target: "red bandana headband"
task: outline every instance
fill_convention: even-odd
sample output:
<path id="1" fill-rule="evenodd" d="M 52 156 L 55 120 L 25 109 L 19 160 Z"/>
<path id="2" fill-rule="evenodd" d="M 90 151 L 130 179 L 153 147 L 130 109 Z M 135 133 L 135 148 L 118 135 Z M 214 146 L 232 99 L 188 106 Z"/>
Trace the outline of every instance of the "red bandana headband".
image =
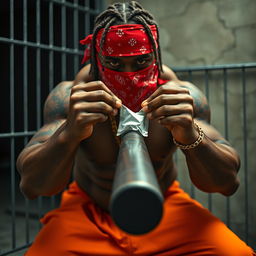
<path id="1" fill-rule="evenodd" d="M 100 42 L 104 29 L 101 29 L 98 33 L 96 37 L 96 45 L 95 45 L 97 52 L 105 56 L 114 56 L 118 57 L 125 56 L 133 56 L 137 55 L 146 54 L 152 52 L 153 50 L 152 44 L 143 25 L 137 24 L 126 24 L 124 25 L 116 25 L 109 28 L 105 38 L 105 41 L 101 52 L 100 46 Z M 90 59 L 90 48 L 92 40 L 92 33 L 84 39 L 79 42 L 84 45 L 88 45 L 85 51 L 84 56 L 82 63 L 83 63 Z M 149 25 L 152 34 L 157 47 L 158 47 L 157 42 L 157 30 L 155 25 Z"/>

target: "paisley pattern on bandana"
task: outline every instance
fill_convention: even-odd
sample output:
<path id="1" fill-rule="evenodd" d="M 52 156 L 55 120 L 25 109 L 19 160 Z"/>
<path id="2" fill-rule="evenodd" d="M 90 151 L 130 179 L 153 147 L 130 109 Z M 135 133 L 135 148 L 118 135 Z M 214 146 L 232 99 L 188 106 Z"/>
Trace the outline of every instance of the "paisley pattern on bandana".
<path id="1" fill-rule="evenodd" d="M 112 70 L 102 66 L 99 59 L 98 60 L 99 71 L 101 79 L 115 95 L 121 99 L 123 104 L 134 112 L 138 112 L 141 108 L 141 103 L 147 98 L 156 90 L 158 82 L 158 69 L 156 64 L 154 63 L 144 69 L 134 72 L 120 72 Z"/>
<path id="2" fill-rule="evenodd" d="M 101 29 L 98 33 L 96 39 L 96 45 L 95 45 L 97 52 L 105 56 L 114 56 L 118 57 L 123 56 L 132 56 L 150 53 L 153 52 L 152 44 L 143 26 L 139 24 L 128 24 L 124 25 L 119 25 L 111 26 L 107 32 L 105 40 L 102 51 L 101 52 L 100 46 L 100 42 L 104 29 Z M 157 47 L 158 47 L 157 42 L 157 30 L 155 25 L 150 25 L 149 27 L 151 31 Z M 92 35 L 88 35 L 86 38 L 80 41 L 81 44 L 90 46 L 92 39 Z M 86 48 L 84 55 L 83 63 L 90 59 L 90 49 Z"/>
<path id="3" fill-rule="evenodd" d="M 159 76 L 158 68 L 155 62 L 154 62 L 149 66 L 141 70 L 134 72 L 121 72 L 112 70 L 102 66 L 98 56 L 97 57 L 97 64 L 99 68 L 100 79 L 102 80 L 115 95 L 121 99 L 123 104 L 134 112 L 138 112 L 141 108 L 141 103 L 146 99 L 157 89 L 157 85 L 165 83 L 165 80 L 160 80 L 158 76 Z M 100 49 L 100 42 L 104 29 L 101 29 L 97 35 L 95 49 L 104 56 L 116 56 L 114 57 L 133 56 L 147 54 L 153 52 L 152 44 L 143 26 L 139 24 L 127 24 L 125 25 L 121 25 L 111 26 L 109 29 L 104 42 L 103 49 Z M 149 25 L 151 31 L 157 47 L 157 30 L 155 25 Z M 91 45 L 92 35 L 88 35 L 85 39 L 80 41 L 80 44 Z M 89 60 L 90 56 L 88 48 L 85 51 L 83 62 Z"/>

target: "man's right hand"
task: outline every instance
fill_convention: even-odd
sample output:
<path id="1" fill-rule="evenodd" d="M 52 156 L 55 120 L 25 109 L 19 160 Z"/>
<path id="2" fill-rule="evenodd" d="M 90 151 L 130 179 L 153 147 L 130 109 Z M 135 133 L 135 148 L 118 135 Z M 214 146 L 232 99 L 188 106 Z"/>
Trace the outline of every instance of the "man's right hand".
<path id="1" fill-rule="evenodd" d="M 76 140 L 80 141 L 87 138 L 92 134 L 93 130 L 93 126 L 97 123 L 103 122 L 107 120 L 109 115 L 115 116 L 118 112 L 118 109 L 122 106 L 121 100 L 112 93 L 103 82 L 99 81 L 93 81 L 86 83 L 79 83 L 73 86 L 71 91 L 68 116 L 67 117 L 67 123 L 65 131 L 67 132 L 68 137 L 71 137 Z"/>

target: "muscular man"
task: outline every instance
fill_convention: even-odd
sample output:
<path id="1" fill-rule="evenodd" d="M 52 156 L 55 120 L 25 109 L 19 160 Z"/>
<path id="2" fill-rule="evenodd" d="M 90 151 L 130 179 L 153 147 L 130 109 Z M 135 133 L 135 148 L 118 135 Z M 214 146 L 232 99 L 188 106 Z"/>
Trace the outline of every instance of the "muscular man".
<path id="1" fill-rule="evenodd" d="M 237 174 L 239 167 L 239 158 L 236 152 L 214 127 L 209 124 L 210 112 L 204 95 L 192 84 L 179 80 L 169 68 L 162 66 L 157 25 L 150 14 L 137 3 L 133 1 L 127 4 L 114 4 L 96 18 L 94 33 L 81 42 L 90 45 L 90 51 L 85 53 L 85 60 L 90 58 L 91 64 L 84 67 L 72 82 L 62 82 L 50 94 L 45 102 L 44 116 L 45 124 L 35 135 L 21 153 L 17 161 L 17 166 L 21 176 L 20 188 L 28 198 L 32 199 L 41 195 L 48 196 L 61 192 L 66 186 L 72 174 L 75 180 L 63 194 L 60 208 L 50 212 L 42 220 L 44 226 L 26 255 L 44 256 L 73 255 L 230 255 L 253 255 L 252 249 L 248 247 L 220 221 L 180 189 L 176 180 L 177 172 L 172 158 L 177 146 L 183 150 L 192 182 L 203 191 L 212 193 L 217 192 L 227 196 L 232 195 L 237 189 L 239 185 Z M 142 108 L 149 120 L 149 135 L 145 140 L 165 200 L 163 219 L 156 229 L 145 235 L 135 236 L 124 233 L 115 226 L 108 212 L 110 195 L 114 176 L 119 145 L 115 132 L 118 125 L 119 109 L 123 104 L 136 112 Z"/>

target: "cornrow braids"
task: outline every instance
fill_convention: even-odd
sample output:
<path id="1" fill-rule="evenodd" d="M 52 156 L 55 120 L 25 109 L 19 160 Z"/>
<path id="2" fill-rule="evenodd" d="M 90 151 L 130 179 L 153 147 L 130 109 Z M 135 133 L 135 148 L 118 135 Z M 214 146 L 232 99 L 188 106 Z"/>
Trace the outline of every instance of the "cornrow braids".
<path id="1" fill-rule="evenodd" d="M 128 3 L 116 3 L 109 6 L 106 10 L 96 17 L 95 22 L 93 33 L 91 52 L 91 67 L 90 72 L 94 79 L 99 79 L 99 72 L 97 64 L 96 53 L 97 55 L 96 46 L 96 40 L 97 34 L 103 27 L 104 29 L 100 43 L 100 55 L 103 48 L 105 41 L 106 36 L 109 29 L 112 25 L 131 24 L 133 23 L 140 24 L 144 27 L 147 34 L 152 44 L 154 54 L 159 71 L 159 72 L 163 71 L 162 68 L 162 63 L 161 52 L 159 44 L 159 32 L 158 25 L 151 14 L 142 7 L 137 1 L 132 1 Z M 154 39 L 153 35 L 148 25 L 155 25 L 157 30 L 157 45 Z"/>

